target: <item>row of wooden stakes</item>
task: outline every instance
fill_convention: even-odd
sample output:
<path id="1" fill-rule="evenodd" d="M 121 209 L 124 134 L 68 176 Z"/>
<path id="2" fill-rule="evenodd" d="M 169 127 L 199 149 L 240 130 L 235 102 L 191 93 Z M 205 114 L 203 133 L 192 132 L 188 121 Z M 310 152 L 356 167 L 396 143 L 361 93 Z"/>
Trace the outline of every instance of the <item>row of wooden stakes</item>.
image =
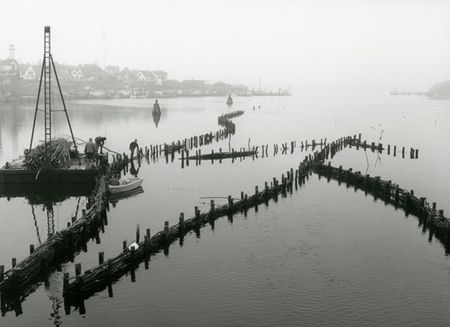
<path id="1" fill-rule="evenodd" d="M 43 244 L 35 248 L 33 244 L 29 246 L 30 255 L 18 264 L 16 258 L 11 258 L 12 268 L 6 271 L 4 265 L 0 265 L 0 289 L 2 300 L 2 315 L 7 308 L 3 307 L 3 300 L 7 298 L 15 299 L 15 294 L 22 292 L 26 294 L 28 289 L 35 283 L 45 277 L 47 273 L 55 269 L 62 263 L 72 260 L 76 252 L 85 248 L 87 242 L 92 238 L 97 238 L 99 230 L 102 230 L 107 223 L 107 217 L 106 210 L 107 206 L 106 197 L 107 188 L 105 178 L 106 177 L 102 176 L 97 179 L 96 187 L 86 206 L 80 218 L 72 217 L 72 222 L 67 223 L 67 228 L 50 236 Z"/>
<path id="2" fill-rule="evenodd" d="M 210 210 L 205 213 L 201 213 L 198 207 L 194 207 L 194 217 L 185 220 L 184 212 L 180 214 L 178 225 L 169 226 L 168 220 L 164 224 L 164 229 L 153 236 L 150 235 L 150 229 L 147 229 L 143 241 L 140 237 L 140 226 L 136 227 L 136 237 L 132 245 L 128 245 L 127 240 L 123 241 L 123 252 L 116 257 L 105 261 L 104 252 L 99 252 L 99 266 L 93 269 L 88 270 L 81 274 L 81 264 L 76 264 L 75 277 L 71 279 L 69 273 L 64 275 L 64 294 L 67 301 L 66 312 L 70 312 L 70 304 L 76 305 L 81 311 L 85 310 L 83 300 L 101 289 L 108 288 L 108 293 L 112 297 L 112 283 L 126 273 L 131 271 L 131 280 L 135 280 L 134 270 L 139 262 L 145 261 L 146 269 L 151 255 L 161 250 L 168 254 L 169 245 L 178 238 L 181 243 L 185 234 L 193 230 L 197 232 L 199 228 L 207 223 L 214 224 L 214 220 L 223 216 L 231 217 L 235 212 L 244 212 L 253 207 L 257 210 L 259 204 L 266 203 L 271 199 L 277 200 L 279 194 L 286 194 L 305 182 L 315 162 L 323 160 L 332 153 L 335 153 L 343 149 L 343 144 L 349 141 L 349 136 L 337 140 L 323 147 L 323 149 L 307 156 L 296 169 L 291 169 L 281 176 L 281 182 L 275 178 L 269 183 L 265 181 L 263 191 L 256 186 L 254 194 L 249 195 L 241 192 L 239 200 L 228 196 L 228 203 L 217 207 L 214 200 L 210 200 Z"/>

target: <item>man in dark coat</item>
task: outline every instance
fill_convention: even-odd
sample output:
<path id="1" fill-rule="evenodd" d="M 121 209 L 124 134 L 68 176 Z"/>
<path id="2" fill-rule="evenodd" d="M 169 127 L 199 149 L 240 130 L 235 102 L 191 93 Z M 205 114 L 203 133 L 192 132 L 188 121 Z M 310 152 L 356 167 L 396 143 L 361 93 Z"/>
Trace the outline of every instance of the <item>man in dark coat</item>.
<path id="1" fill-rule="evenodd" d="M 131 152 L 131 154 L 130 158 L 133 159 L 135 149 L 137 154 L 139 153 L 139 147 L 137 141 L 137 139 L 135 139 L 132 143 L 131 141 L 129 148 Z"/>

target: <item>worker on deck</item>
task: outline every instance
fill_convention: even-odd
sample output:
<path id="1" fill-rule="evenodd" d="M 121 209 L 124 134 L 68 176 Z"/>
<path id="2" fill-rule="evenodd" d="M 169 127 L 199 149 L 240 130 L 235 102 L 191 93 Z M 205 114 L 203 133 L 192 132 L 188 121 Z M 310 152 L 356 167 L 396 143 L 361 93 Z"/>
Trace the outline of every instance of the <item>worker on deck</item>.
<path id="1" fill-rule="evenodd" d="M 139 147 L 137 141 L 137 139 L 135 139 L 132 143 L 131 141 L 129 148 L 131 152 L 131 156 L 130 157 L 132 161 L 134 154 L 135 149 L 136 151 L 136 152 L 139 156 Z"/>
<path id="2" fill-rule="evenodd" d="M 85 154 L 88 161 L 90 161 L 94 159 L 94 155 L 96 151 L 96 147 L 93 141 L 92 142 L 92 138 L 89 138 L 89 141 L 86 143 L 85 148 Z"/>
<path id="3" fill-rule="evenodd" d="M 96 152 L 102 154 L 103 154 L 103 147 L 106 139 L 108 139 L 105 137 L 99 136 L 95 138 L 95 142 L 97 150 Z"/>

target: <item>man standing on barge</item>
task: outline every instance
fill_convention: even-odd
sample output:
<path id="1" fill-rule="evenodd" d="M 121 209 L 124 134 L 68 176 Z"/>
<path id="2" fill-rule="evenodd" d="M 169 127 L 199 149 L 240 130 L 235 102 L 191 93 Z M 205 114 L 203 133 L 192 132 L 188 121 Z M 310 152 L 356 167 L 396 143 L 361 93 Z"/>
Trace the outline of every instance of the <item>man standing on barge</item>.
<path id="1" fill-rule="evenodd" d="M 92 138 L 89 138 L 89 141 L 86 143 L 85 148 L 85 154 L 88 161 L 90 161 L 94 159 L 94 155 L 96 151 L 96 147 L 93 141 L 92 142 Z"/>

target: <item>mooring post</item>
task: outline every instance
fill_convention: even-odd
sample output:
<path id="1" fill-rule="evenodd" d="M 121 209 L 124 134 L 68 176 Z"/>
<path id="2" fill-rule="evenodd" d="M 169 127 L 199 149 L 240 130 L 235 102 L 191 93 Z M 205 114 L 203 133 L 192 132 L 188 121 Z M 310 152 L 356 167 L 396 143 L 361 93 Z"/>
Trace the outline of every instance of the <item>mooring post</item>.
<path id="1" fill-rule="evenodd" d="M 439 217 L 441 220 L 444 219 L 444 210 L 439 210 Z"/>
<path id="2" fill-rule="evenodd" d="M 418 154 L 419 150 L 417 149 L 415 149 L 415 159 L 418 159 Z"/>
<path id="3" fill-rule="evenodd" d="M 4 277 L 4 265 L 0 265 L 0 282 L 3 281 Z"/>
<path id="4" fill-rule="evenodd" d="M 215 207 L 215 203 L 213 199 L 211 200 L 210 201 L 210 212 L 214 212 Z"/>
<path id="5" fill-rule="evenodd" d="M 231 196 L 232 195 L 228 195 L 228 202 L 230 209 L 233 205 L 233 200 Z"/>
<path id="6" fill-rule="evenodd" d="M 141 225 L 137 224 L 136 229 L 136 243 L 139 243 L 140 241 L 140 226 Z"/>
<path id="7" fill-rule="evenodd" d="M 15 267 L 17 263 L 17 259 L 16 258 L 12 258 L 11 262 L 12 260 L 12 268 L 14 268 Z"/>
<path id="8" fill-rule="evenodd" d="M 104 262 L 104 252 L 99 252 L 98 255 L 98 259 L 99 265 L 102 265 Z"/>
<path id="9" fill-rule="evenodd" d="M 241 191 L 241 197 L 240 197 L 242 201 L 244 198 L 244 193 L 245 192 Z"/>
<path id="10" fill-rule="evenodd" d="M 255 186 L 255 196 L 257 196 L 259 192 L 258 190 L 258 186 Z"/>
<path id="11" fill-rule="evenodd" d="M 184 214 L 182 211 L 179 216 L 179 228 L 181 229 L 183 228 L 184 220 Z"/>
<path id="12" fill-rule="evenodd" d="M 124 240 L 123 243 L 123 250 L 126 250 L 127 248 L 127 240 Z"/>
<path id="13" fill-rule="evenodd" d="M 149 239 L 150 237 L 150 230 L 151 232 L 150 228 L 147 228 L 146 231 L 146 235 Z"/>
<path id="14" fill-rule="evenodd" d="M 424 197 L 420 197 L 420 205 L 421 213 L 422 215 L 425 211 L 426 205 L 426 198 Z"/>
<path id="15" fill-rule="evenodd" d="M 195 218 L 198 218 L 199 216 L 199 211 L 197 206 L 195 206 L 194 209 Z"/>
<path id="16" fill-rule="evenodd" d="M 169 223 L 170 222 L 166 221 L 164 223 L 164 237 L 166 241 L 168 239 Z"/>
<path id="17" fill-rule="evenodd" d="M 76 263 L 75 266 L 75 273 L 77 277 L 80 275 L 81 275 L 81 271 L 82 267 L 81 268 L 81 263 Z"/>

